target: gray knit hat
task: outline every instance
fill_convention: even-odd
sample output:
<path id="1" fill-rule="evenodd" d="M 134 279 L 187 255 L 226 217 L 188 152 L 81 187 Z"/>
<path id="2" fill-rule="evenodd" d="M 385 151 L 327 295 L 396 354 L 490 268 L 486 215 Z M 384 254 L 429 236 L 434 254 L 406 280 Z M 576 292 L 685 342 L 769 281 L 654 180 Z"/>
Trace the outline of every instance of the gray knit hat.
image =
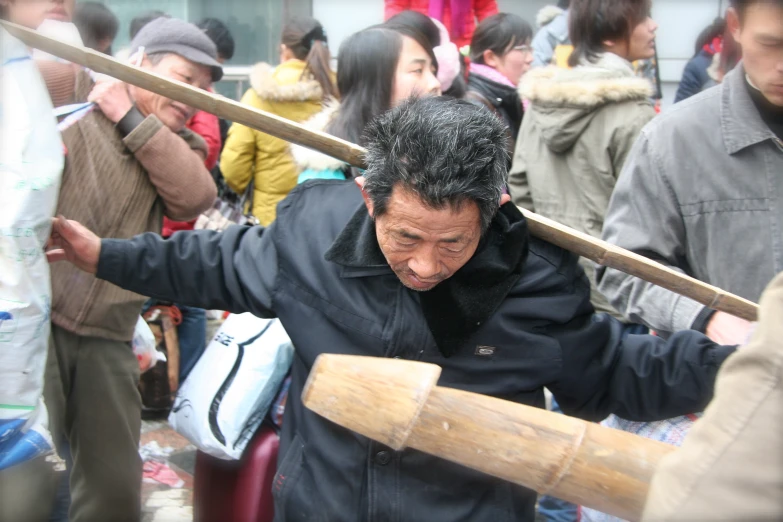
<path id="1" fill-rule="evenodd" d="M 176 54 L 190 61 L 210 68 L 213 83 L 219 81 L 223 75 L 222 67 L 217 60 L 217 48 L 210 38 L 200 29 L 195 25 L 179 19 L 162 17 L 151 21 L 140 30 L 131 43 L 131 56 L 142 47 L 147 55 L 155 53 L 167 52 Z"/>

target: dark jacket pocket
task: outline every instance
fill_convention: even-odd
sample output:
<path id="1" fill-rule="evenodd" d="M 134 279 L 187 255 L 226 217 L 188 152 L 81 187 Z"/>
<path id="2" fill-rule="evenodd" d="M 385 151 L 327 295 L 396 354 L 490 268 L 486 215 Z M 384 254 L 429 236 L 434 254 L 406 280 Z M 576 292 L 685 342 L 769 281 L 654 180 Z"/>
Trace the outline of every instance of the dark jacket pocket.
<path id="1" fill-rule="evenodd" d="M 273 485 L 273 496 L 275 500 L 275 520 L 287 520 L 285 515 L 286 505 L 291 493 L 295 489 L 296 484 L 302 473 L 302 465 L 304 449 L 304 442 L 297 432 L 278 468 Z"/>

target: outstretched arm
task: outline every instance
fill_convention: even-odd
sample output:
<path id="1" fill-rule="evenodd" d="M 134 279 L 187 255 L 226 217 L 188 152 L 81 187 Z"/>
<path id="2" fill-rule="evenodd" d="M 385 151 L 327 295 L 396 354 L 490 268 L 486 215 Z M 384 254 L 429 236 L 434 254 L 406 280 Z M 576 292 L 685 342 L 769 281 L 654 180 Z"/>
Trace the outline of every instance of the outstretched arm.
<path id="1" fill-rule="evenodd" d="M 226 310 L 237 313 L 248 311 L 260 317 L 274 317 L 274 291 L 277 274 L 277 256 L 274 225 L 268 228 L 235 226 L 222 233 L 213 231 L 180 232 L 167 241 L 155 234 L 143 234 L 130 240 L 100 239 L 78 223 L 59 217 L 54 221 L 51 245 L 56 248 L 47 252 L 47 257 L 53 262 L 67 259 L 78 267 L 118 286 L 141 294 L 190 306 Z"/>

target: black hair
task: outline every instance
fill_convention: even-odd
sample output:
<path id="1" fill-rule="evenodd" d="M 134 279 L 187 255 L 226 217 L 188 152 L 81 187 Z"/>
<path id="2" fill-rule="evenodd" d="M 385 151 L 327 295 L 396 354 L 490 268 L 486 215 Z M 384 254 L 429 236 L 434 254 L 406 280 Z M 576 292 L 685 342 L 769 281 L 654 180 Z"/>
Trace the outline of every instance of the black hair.
<path id="1" fill-rule="evenodd" d="M 142 14 L 132 19 L 130 23 L 130 40 L 132 41 L 141 29 L 150 22 L 158 18 L 170 18 L 170 15 L 160 10 L 153 10 Z"/>
<path id="2" fill-rule="evenodd" d="M 229 29 L 225 23 L 218 19 L 214 18 L 204 18 L 195 25 L 203 30 L 206 35 L 214 42 L 217 48 L 218 56 L 227 61 L 233 58 L 235 50 L 235 41 Z"/>
<path id="3" fill-rule="evenodd" d="M 337 89 L 334 84 L 331 66 L 331 57 L 327 37 L 320 22 L 311 17 L 293 18 L 285 24 L 282 32 L 281 41 L 294 55 L 298 59 L 306 62 L 306 67 L 303 74 L 310 75 L 319 83 L 325 98 L 335 98 L 339 97 Z"/>
<path id="4" fill-rule="evenodd" d="M 470 46 L 470 60 L 478 64 L 484 64 L 483 52 L 490 50 L 500 57 L 509 52 L 512 48 L 529 43 L 533 35 L 533 29 L 531 25 L 519 16 L 508 13 L 499 13 L 485 19 L 477 26 L 472 38 Z"/>
<path id="5" fill-rule="evenodd" d="M 333 135 L 354 143 L 363 144 L 363 129 L 372 119 L 389 110 L 391 106 L 396 71 L 402 48 L 402 36 L 408 36 L 414 39 L 429 53 L 435 65 L 434 54 L 425 37 L 409 28 L 403 26 L 382 24 L 365 29 L 350 36 L 342 43 L 338 56 L 337 85 L 341 98 L 341 104 L 336 116 L 326 127 L 326 131 Z"/>
<path id="6" fill-rule="evenodd" d="M 112 11 L 102 3 L 89 1 L 90 2 L 81 2 L 77 4 L 74 11 L 73 22 L 77 28 L 81 37 L 85 47 L 99 51 L 109 55 L 112 55 L 111 44 L 117 35 L 119 28 L 119 21 Z M 99 49 L 100 44 L 108 39 L 109 43 L 108 49 Z"/>
<path id="7" fill-rule="evenodd" d="M 710 44 L 716 38 L 723 35 L 726 30 L 726 22 L 724 18 L 718 17 L 698 35 L 695 44 L 695 50 L 694 55 L 698 55 L 706 45 Z"/>
<path id="8" fill-rule="evenodd" d="M 559 0 L 557 6 L 562 9 L 568 9 L 570 6 L 571 0 Z"/>
<path id="9" fill-rule="evenodd" d="M 436 47 L 440 45 L 440 31 L 437 26 L 430 17 L 416 11 L 406 10 L 397 14 L 386 21 L 385 25 L 396 27 L 407 26 L 422 34 L 429 42 L 432 48 Z"/>
<path id="10" fill-rule="evenodd" d="M 636 25 L 641 23 L 650 16 L 651 6 L 651 0 L 572 0 L 570 9 L 569 34 L 573 47 L 573 51 L 568 61 L 570 66 L 575 67 L 585 60 L 593 63 L 599 55 L 605 51 L 604 42 L 608 40 L 628 40 Z"/>
<path id="11" fill-rule="evenodd" d="M 506 126 L 488 111 L 467 101 L 444 97 L 411 98 L 370 122 L 365 133 L 367 168 L 364 174 L 366 181 L 364 188 L 373 203 L 374 217 L 379 217 L 385 213 L 394 188 L 399 185 L 419 196 L 424 203 L 432 208 L 458 208 L 464 203 L 471 201 L 478 205 L 482 230 L 487 229 L 499 207 L 499 203 L 506 181 L 508 156 L 505 148 Z"/>

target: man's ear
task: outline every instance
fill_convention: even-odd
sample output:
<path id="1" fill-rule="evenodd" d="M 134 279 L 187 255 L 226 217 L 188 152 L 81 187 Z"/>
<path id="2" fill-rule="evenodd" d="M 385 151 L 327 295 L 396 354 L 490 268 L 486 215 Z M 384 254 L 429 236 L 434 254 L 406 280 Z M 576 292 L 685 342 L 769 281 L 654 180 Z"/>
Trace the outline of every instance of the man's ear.
<path id="1" fill-rule="evenodd" d="M 354 179 L 354 180 L 358 187 L 360 188 L 364 202 L 370 216 L 373 217 L 373 203 L 371 199 L 365 190 L 366 177 L 360 176 Z"/>
<path id="2" fill-rule="evenodd" d="M 509 194 L 502 194 L 500 200 L 500 205 L 501 207 L 512 200 Z"/>
<path id="3" fill-rule="evenodd" d="M 741 26 L 738 12 L 735 7 L 731 7 L 727 10 L 726 17 L 726 22 L 728 31 L 729 31 L 736 43 L 740 41 Z"/>

